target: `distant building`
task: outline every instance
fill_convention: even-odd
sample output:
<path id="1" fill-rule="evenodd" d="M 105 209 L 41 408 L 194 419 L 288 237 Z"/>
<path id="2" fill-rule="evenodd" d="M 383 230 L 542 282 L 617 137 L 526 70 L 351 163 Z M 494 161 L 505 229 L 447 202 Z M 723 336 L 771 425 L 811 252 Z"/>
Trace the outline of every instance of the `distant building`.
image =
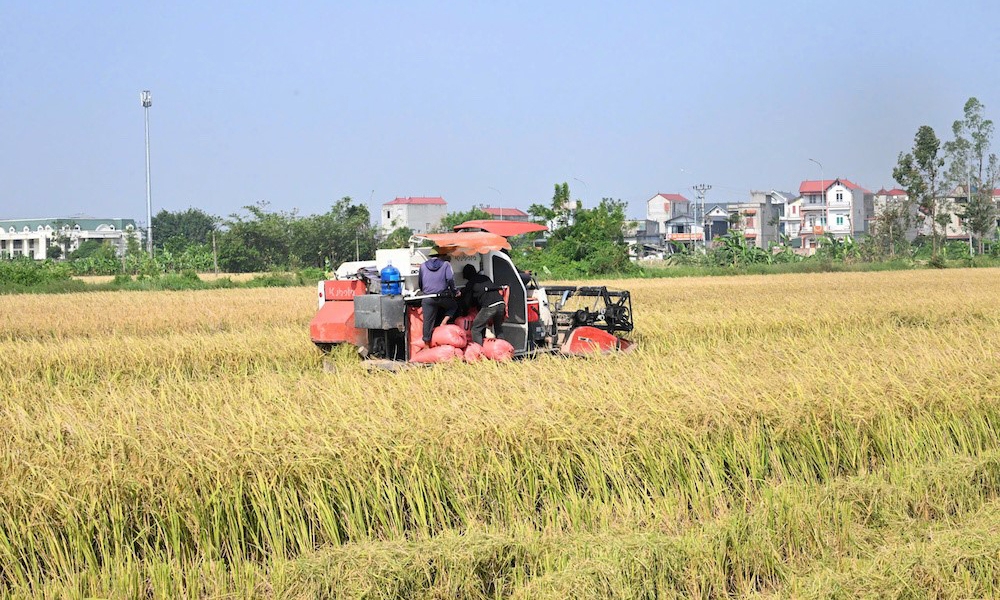
<path id="1" fill-rule="evenodd" d="M 699 224 L 693 215 L 685 213 L 676 216 L 666 221 L 665 224 L 664 238 L 670 251 L 679 251 L 682 246 L 691 248 L 699 244 L 703 241 L 704 235 L 703 229 Z"/>
<path id="2" fill-rule="evenodd" d="M 803 217 L 800 232 L 803 249 L 815 249 L 819 238 L 827 234 L 840 238 L 851 236 L 857 237 L 867 232 L 868 221 L 874 210 L 874 194 L 862 187 L 846 179 L 835 178 L 828 180 L 806 180 L 801 183 L 799 192 L 803 199 L 801 209 Z"/>
<path id="3" fill-rule="evenodd" d="M 802 225 L 802 212 L 803 197 L 800 195 L 792 199 L 788 200 L 785 204 L 784 209 L 784 215 L 779 218 L 779 236 L 784 236 L 794 247 L 800 247 L 801 243 L 799 237 Z"/>
<path id="4" fill-rule="evenodd" d="M 664 193 L 658 193 L 647 201 L 646 219 L 657 222 L 661 233 L 668 233 L 667 222 L 681 216 L 685 216 L 690 214 L 690 204 L 689 200 L 680 194 Z"/>
<path id="5" fill-rule="evenodd" d="M 662 257 L 663 252 L 662 239 L 657 221 L 645 219 L 627 220 L 623 229 L 623 236 L 631 258 L 638 259 L 654 256 Z"/>
<path id="6" fill-rule="evenodd" d="M 525 222 L 529 221 L 529 214 L 519 209 L 515 208 L 484 207 L 482 210 L 490 215 L 491 219 Z"/>
<path id="7" fill-rule="evenodd" d="M 783 235 L 791 235 L 786 232 L 792 230 L 798 233 L 798 209 L 795 202 L 796 198 L 792 193 L 773 190 L 768 191 L 751 191 L 749 201 L 731 204 L 727 206 L 733 230 L 739 231 L 757 247 L 764 249 L 781 242 Z"/>
<path id="8" fill-rule="evenodd" d="M 134 235 L 141 244 L 141 237 L 134 220 L 117 218 L 109 219 L 83 217 L 75 218 L 0 220 L 0 258 L 10 258 L 25 257 L 38 260 L 49 258 L 49 247 L 59 247 L 63 256 L 79 248 L 83 242 L 94 240 L 111 244 L 119 255 L 123 255 L 127 247 L 128 238 Z"/>
<path id="9" fill-rule="evenodd" d="M 726 234 L 729 229 L 729 215 L 726 204 L 705 204 L 705 215 L 706 229 L 709 242 Z"/>
<path id="10" fill-rule="evenodd" d="M 909 197 L 906 191 L 896 188 L 889 190 L 883 188 L 874 194 L 872 215 L 869 219 L 869 231 L 873 231 L 871 222 L 879 220 L 891 212 L 898 213 L 900 218 L 908 215 L 909 225 L 906 229 L 904 236 L 906 240 L 911 242 L 921 233 L 924 222 L 919 212 L 916 203 L 909 202 Z M 929 224 L 926 230 L 929 234 Z M 906 210 L 897 210 L 903 208 Z"/>
<path id="11" fill-rule="evenodd" d="M 381 216 L 381 231 L 383 235 L 387 235 L 396 229 L 403 227 L 410 228 L 415 233 L 428 233 L 436 229 L 447 213 L 447 205 L 444 199 L 440 197 L 398 197 L 393 200 L 382 205 Z"/>

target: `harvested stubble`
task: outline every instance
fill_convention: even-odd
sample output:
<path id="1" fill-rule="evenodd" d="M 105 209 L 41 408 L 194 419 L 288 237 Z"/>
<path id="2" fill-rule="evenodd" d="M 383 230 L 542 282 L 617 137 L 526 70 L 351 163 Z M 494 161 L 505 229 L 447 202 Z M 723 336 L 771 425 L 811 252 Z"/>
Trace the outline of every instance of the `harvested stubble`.
<path id="1" fill-rule="evenodd" d="M 989 597 L 1000 593 L 1000 276 L 986 269 L 616 282 L 633 290 L 639 352 L 592 359 L 544 359 L 507 364 L 446 365 L 401 373 L 367 373 L 347 349 L 336 353 L 336 374 L 325 373 L 305 329 L 314 308 L 311 288 L 8 297 L 0 316 L 0 593 L 7 595 L 148 597 L 605 598 L 769 596 Z"/>

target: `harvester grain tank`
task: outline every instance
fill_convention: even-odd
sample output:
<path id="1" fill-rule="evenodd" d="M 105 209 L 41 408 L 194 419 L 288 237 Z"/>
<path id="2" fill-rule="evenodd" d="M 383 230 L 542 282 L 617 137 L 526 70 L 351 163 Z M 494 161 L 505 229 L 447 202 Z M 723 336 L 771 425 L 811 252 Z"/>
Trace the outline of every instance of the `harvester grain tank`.
<path id="1" fill-rule="evenodd" d="M 633 330 L 630 292 L 599 286 L 541 286 L 530 275 L 518 270 L 507 251 L 511 248 L 507 237 L 545 229 L 543 225 L 505 221 L 472 221 L 458 225 L 453 233 L 415 235 L 407 248 L 377 250 L 375 261 L 353 261 L 339 266 L 333 279 L 318 282 L 318 311 L 310 323 L 310 334 L 313 342 L 326 351 L 336 344 L 355 345 L 363 358 L 408 362 L 420 348 L 422 324 L 421 300 L 427 297 L 418 289 L 417 280 L 420 266 L 435 249 L 449 257 L 459 289 L 465 284 L 462 272 L 465 265 L 472 265 L 502 288 L 507 304 L 507 318 L 495 335 L 514 346 L 514 357 L 528 357 L 543 353 L 577 354 L 631 350 L 634 344 L 621 336 Z"/>

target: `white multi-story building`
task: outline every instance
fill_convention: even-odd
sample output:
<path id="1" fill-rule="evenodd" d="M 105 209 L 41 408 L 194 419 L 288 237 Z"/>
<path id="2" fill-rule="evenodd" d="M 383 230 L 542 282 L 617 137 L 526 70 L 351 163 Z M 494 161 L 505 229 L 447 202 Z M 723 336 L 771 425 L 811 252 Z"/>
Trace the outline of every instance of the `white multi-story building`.
<path id="1" fill-rule="evenodd" d="M 683 196 L 679 194 L 658 193 L 647 201 L 646 219 L 657 222 L 661 233 L 667 232 L 668 228 L 666 224 L 670 220 L 681 216 L 685 216 L 689 215 L 689 200 Z"/>
<path id="2" fill-rule="evenodd" d="M 864 188 L 846 179 L 835 178 L 828 180 L 806 180 L 801 183 L 799 192 L 802 197 L 802 221 L 800 233 L 803 249 L 815 249 L 819 239 L 828 233 L 838 238 L 857 236 L 866 232 L 868 215 L 872 212 L 873 194 Z"/>
<path id="3" fill-rule="evenodd" d="M 381 231 L 383 235 L 387 235 L 396 229 L 403 227 L 409 228 L 415 233 L 428 233 L 439 227 L 441 220 L 447 215 L 447 205 L 444 199 L 440 197 L 398 197 L 393 200 L 382 205 L 381 218 Z"/>
<path id="4" fill-rule="evenodd" d="M 0 258 L 10 258 L 25 257 L 40 260 L 49 258 L 49 247 L 59 247 L 63 256 L 79 248 L 84 241 L 94 240 L 111 244 L 119 255 L 124 254 L 129 236 L 134 236 L 141 244 L 141 236 L 133 219 L 103 219 L 83 217 L 73 218 L 0 220 Z"/>
<path id="5" fill-rule="evenodd" d="M 779 218 L 779 235 L 793 239 L 797 239 L 800 233 L 802 222 L 802 211 L 803 200 L 802 195 L 788 201 L 785 205 L 785 214 Z"/>

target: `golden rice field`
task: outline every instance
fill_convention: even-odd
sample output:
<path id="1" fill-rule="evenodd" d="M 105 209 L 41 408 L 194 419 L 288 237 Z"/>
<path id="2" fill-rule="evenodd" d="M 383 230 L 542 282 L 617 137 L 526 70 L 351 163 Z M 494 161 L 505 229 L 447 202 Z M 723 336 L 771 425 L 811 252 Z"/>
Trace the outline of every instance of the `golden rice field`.
<path id="1" fill-rule="evenodd" d="M 335 354 L 335 372 L 326 372 L 306 333 L 315 306 L 313 287 L 183 292 L 125 292 L 3 297 L 0 305 L 0 597 L 205 598 L 828 598 L 886 597 L 983 598 L 1000 593 L 1000 271 L 981 269 L 614 282 L 633 291 L 638 352 L 610 357 L 445 365 L 399 373 L 367 372 L 348 351 Z"/>
<path id="2" fill-rule="evenodd" d="M 235 282 L 246 282 L 263 273 L 203 273 L 198 276 L 204 281 L 215 281 L 221 279 L 229 279 Z M 108 283 L 114 280 L 114 276 L 108 275 L 80 275 L 73 278 L 89 284 L 103 284 Z"/>

